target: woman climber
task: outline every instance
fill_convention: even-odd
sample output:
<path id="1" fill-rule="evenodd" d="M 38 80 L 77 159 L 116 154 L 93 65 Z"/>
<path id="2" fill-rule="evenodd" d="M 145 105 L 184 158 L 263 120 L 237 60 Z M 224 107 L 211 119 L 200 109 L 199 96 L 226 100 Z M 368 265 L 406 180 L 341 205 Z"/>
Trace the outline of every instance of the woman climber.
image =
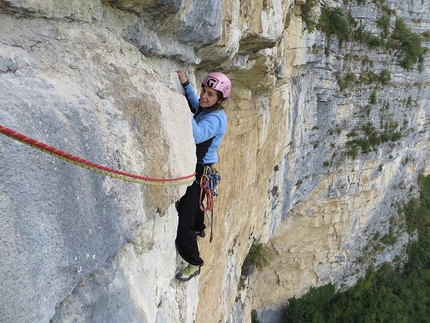
<path id="1" fill-rule="evenodd" d="M 222 73 L 216 72 L 209 73 L 204 79 L 201 86 L 200 98 L 198 98 L 191 84 L 182 70 L 178 70 L 177 74 L 182 85 L 185 91 L 185 95 L 192 113 L 192 127 L 193 135 L 196 146 L 196 154 L 197 158 L 196 169 L 196 180 L 192 185 L 187 188 L 186 192 L 178 202 L 177 207 L 179 219 L 177 232 L 177 236 L 175 241 L 177 249 L 182 258 L 189 263 L 187 267 L 176 275 L 176 278 L 181 281 L 187 281 L 199 274 L 204 261 L 200 258 L 197 240 L 197 235 L 201 237 L 205 236 L 204 212 L 200 208 L 200 187 L 199 183 L 205 166 L 211 166 L 218 161 L 217 151 L 226 130 L 227 117 L 223 110 L 222 103 L 229 97 L 231 90 L 231 82 L 229 78 Z"/>

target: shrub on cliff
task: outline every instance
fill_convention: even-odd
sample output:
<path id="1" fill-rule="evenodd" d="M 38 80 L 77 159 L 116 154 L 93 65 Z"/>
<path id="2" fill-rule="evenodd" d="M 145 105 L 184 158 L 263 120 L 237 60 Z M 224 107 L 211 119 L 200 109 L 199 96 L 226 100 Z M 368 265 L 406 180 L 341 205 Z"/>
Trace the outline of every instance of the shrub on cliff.
<path id="1" fill-rule="evenodd" d="M 309 0 L 300 6 L 301 10 L 301 15 L 302 19 L 305 24 L 305 29 L 306 29 L 311 33 L 314 31 L 317 23 L 317 20 L 314 11 L 315 8 L 318 3 L 318 0 Z"/>
<path id="2" fill-rule="evenodd" d="M 395 28 L 391 36 L 390 47 L 394 49 L 398 50 L 397 56 L 399 60 L 401 66 L 406 69 L 410 69 L 414 63 L 418 63 L 422 64 L 424 59 L 424 54 L 426 53 L 427 49 L 421 46 L 421 37 L 417 34 L 412 32 L 406 25 L 403 19 L 397 19 L 395 24 Z"/>
<path id="3" fill-rule="evenodd" d="M 339 41 L 339 46 L 341 46 L 343 42 L 349 39 L 349 33 L 350 33 L 347 21 L 341 8 L 324 7 L 322 10 L 318 26 L 321 31 L 323 31 L 329 38 L 331 35 L 335 35 Z"/>

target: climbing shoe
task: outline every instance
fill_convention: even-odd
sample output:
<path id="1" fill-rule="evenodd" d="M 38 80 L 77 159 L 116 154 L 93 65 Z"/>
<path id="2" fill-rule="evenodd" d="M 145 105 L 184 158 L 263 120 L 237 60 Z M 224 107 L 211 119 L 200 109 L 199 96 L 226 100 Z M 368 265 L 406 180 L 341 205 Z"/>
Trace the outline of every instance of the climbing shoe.
<path id="1" fill-rule="evenodd" d="M 176 278 L 177 279 L 180 281 L 188 281 L 194 277 L 200 274 L 200 266 L 194 266 L 190 264 L 181 272 L 177 273 Z"/>
<path id="2" fill-rule="evenodd" d="M 205 234 L 204 230 L 200 231 L 195 231 L 196 235 L 203 238 L 204 236 L 205 238 Z"/>

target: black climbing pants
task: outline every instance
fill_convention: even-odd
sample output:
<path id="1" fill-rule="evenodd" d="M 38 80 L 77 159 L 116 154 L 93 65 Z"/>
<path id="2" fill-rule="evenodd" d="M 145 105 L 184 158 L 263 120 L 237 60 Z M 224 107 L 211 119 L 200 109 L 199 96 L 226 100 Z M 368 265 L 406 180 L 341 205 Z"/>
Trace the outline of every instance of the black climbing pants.
<path id="1" fill-rule="evenodd" d="M 186 193 L 182 196 L 177 207 L 179 219 L 176 241 L 175 241 L 177 249 L 182 258 L 190 264 L 192 265 L 199 266 L 203 265 L 203 261 L 200 257 L 198 247 L 196 231 L 202 231 L 205 229 L 204 220 L 204 213 L 200 208 L 200 185 L 198 184 L 203 173 L 204 165 L 196 164 L 196 180 L 192 185 L 187 188 Z"/>

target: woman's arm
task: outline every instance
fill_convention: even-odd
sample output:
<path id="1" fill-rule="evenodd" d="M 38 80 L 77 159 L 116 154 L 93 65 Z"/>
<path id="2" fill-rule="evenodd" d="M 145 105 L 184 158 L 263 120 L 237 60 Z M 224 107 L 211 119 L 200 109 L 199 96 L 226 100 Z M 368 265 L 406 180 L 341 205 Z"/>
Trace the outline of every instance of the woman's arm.
<path id="1" fill-rule="evenodd" d="M 196 94 L 193 87 L 192 86 L 188 80 L 185 74 L 182 70 L 178 70 L 177 73 L 182 86 L 183 86 L 185 91 L 185 95 L 192 113 L 196 113 L 199 107 L 199 99 Z"/>
<path id="2" fill-rule="evenodd" d="M 205 119 L 197 123 L 192 117 L 192 125 L 194 140 L 196 144 L 198 144 L 225 132 L 227 119 L 225 114 L 222 110 L 217 112 L 213 112 L 208 115 Z"/>

